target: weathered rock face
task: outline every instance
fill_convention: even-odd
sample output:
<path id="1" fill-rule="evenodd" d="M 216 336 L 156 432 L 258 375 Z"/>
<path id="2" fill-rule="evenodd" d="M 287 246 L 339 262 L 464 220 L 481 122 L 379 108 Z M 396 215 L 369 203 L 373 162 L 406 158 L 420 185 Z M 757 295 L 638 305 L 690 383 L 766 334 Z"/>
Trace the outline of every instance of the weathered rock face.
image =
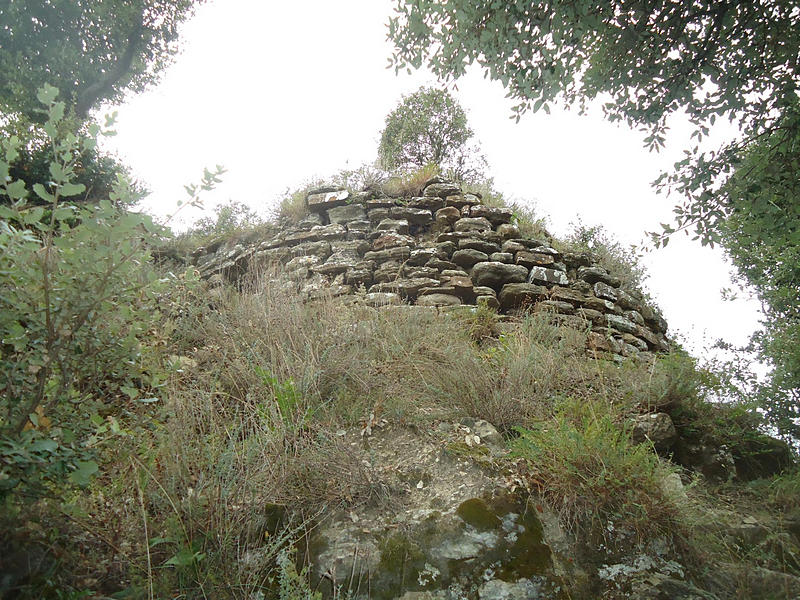
<path id="1" fill-rule="evenodd" d="M 372 305 L 394 304 L 396 297 L 407 303 L 439 307 L 483 304 L 505 312 L 538 311 L 553 314 L 556 321 L 590 332 L 588 349 L 594 353 L 636 356 L 642 352 L 668 352 L 665 320 L 644 302 L 639 292 L 620 288 L 620 281 L 585 254 L 561 253 L 542 240 L 520 238 L 510 210 L 482 205 L 478 196 L 462 191 L 458 185 L 437 179 L 426 187 L 421 197 L 405 198 L 375 197 L 372 192 L 351 193 L 337 188 L 322 188 L 307 195 L 308 216 L 299 223 L 265 239 L 231 244 L 213 244 L 192 254 L 194 262 L 203 277 L 220 276 L 235 284 L 249 267 L 272 264 L 283 266 L 298 292 L 313 300 L 328 292 Z"/>

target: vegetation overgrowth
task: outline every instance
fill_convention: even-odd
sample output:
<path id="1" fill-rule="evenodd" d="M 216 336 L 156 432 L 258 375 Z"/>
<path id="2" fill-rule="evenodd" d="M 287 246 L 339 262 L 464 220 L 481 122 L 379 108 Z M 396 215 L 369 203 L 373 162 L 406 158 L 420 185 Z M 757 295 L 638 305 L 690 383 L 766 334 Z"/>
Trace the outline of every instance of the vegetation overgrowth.
<path id="1" fill-rule="evenodd" d="M 484 306 L 439 313 L 402 307 L 376 309 L 326 296 L 308 303 L 281 284 L 278 272 L 254 268 L 238 288 L 202 279 L 185 258 L 197 247 L 251 239 L 307 216 L 306 197 L 321 181 L 287 194 L 274 219 L 261 221 L 244 205 L 230 202 L 177 238 L 132 207 L 141 192 L 119 164 L 97 152 L 97 136 L 108 131 L 87 120 L 92 106 L 150 84 L 174 53 L 177 28 L 196 2 L 129 4 L 109 2 L 50 2 L 38 19 L 75 43 L 53 55 L 28 17 L 29 1 L 0 9 L 10 22 L 2 34 L 23 50 L 45 46 L 44 70 L 22 69 L 11 53 L 2 57 L 0 71 L 15 74 L 0 85 L 0 472 L 0 598 L 320 598 L 304 550 L 309 534 L 337 512 L 392 505 L 397 493 L 367 445 L 376 422 L 432 438 L 449 447 L 438 426 L 482 418 L 498 427 L 506 453 L 479 452 L 485 467 L 509 477 L 528 499 L 551 508 L 568 534 L 612 555 L 665 542 L 680 551 L 686 570 L 701 575 L 705 565 L 737 563 L 742 580 L 734 582 L 738 597 L 749 597 L 748 576 L 757 566 L 800 576 L 800 546 L 790 527 L 800 516 L 798 472 L 787 458 L 779 475 L 759 478 L 765 456 L 776 457 L 758 402 L 711 403 L 713 397 L 735 398 L 740 371 L 703 367 L 674 344 L 671 353 L 642 360 L 614 361 L 586 355 L 586 332 L 556 325 L 546 314 L 527 314 L 512 322 Z M 646 277 L 634 252 L 614 242 L 600 228 L 580 226 L 563 242 L 551 237 L 541 216 L 504 198 L 482 174 L 483 159 L 465 144 L 473 137 L 462 111 L 446 93 L 429 89 L 406 99 L 386 127 L 398 135 L 382 144 L 381 156 L 394 173 L 368 166 L 338 174 L 332 185 L 403 198 L 418 195 L 439 172 L 466 180 L 488 206 L 510 206 L 520 232 L 564 250 L 589 251 L 628 287 L 639 288 Z M 787 142 L 780 135 L 772 148 L 753 147 L 745 157 L 759 168 L 739 170 L 724 190 L 730 205 L 723 234 L 741 241 L 727 246 L 750 282 L 762 288 L 777 334 L 767 332 L 766 356 L 790 345 L 795 320 L 790 266 L 763 279 L 760 273 L 788 244 L 762 243 L 772 209 L 748 213 L 754 183 L 748 179 Z M 666 411 L 684 443 L 725 449 L 751 482 L 706 480 L 656 452 L 651 442 L 634 443 L 632 424 L 638 415 Z M 773 525 L 748 544 L 708 525 L 709 513 L 723 521 L 738 509 Z M 410 139 L 443 117 L 457 127 L 430 153 L 417 154 Z M 767 417 L 791 421 L 794 352 L 779 371 L 784 404 L 768 404 Z M 187 188 L 192 206 L 220 180 L 221 167 Z M 773 196 L 780 216 L 795 183 L 778 176 Z M 427 122 L 410 124 L 400 117 L 421 100 Z M 661 116 L 655 113 L 650 141 L 659 145 Z M 38 85 L 58 70 L 62 88 Z M 682 226 L 696 224 L 697 212 L 678 213 Z M 791 162 L 793 146 L 778 153 Z"/>

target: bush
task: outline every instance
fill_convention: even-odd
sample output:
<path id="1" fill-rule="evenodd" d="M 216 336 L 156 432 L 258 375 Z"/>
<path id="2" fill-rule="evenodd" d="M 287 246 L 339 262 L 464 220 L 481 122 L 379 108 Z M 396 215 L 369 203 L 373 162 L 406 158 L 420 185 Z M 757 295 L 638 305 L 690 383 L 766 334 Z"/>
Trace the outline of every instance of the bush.
<path id="1" fill-rule="evenodd" d="M 5 291 L 0 301 L 0 366 L 2 391 L 0 426 L 3 447 L 0 487 L 7 490 L 22 482 L 32 488 L 39 479 L 57 479 L 68 475 L 73 482 L 85 485 L 97 467 L 87 436 L 94 426 L 88 417 L 116 399 L 140 399 L 142 390 L 158 385 L 158 378 L 145 379 L 147 357 L 142 341 L 149 332 L 155 310 L 154 295 L 159 278 L 148 266 L 147 242 L 157 231 L 150 217 L 121 210 L 116 205 L 126 205 L 132 194 L 126 179 L 118 178 L 111 197 L 96 204 L 70 204 L 66 199 L 85 193 L 85 186 L 74 181 L 81 155 L 94 150 L 99 129 L 94 127 L 89 138 L 59 133 L 65 105 L 55 100 L 55 88 L 44 88 L 39 94 L 49 113 L 45 126 L 53 152 L 49 168 L 51 180 L 47 186 L 37 183 L 31 186 L 39 201 L 32 203 L 25 181 L 11 178 L 10 165 L 18 158 L 20 140 L 13 136 L 3 140 L 0 158 L 0 194 L 7 200 L 0 208 L 0 286 Z"/>
<path id="2" fill-rule="evenodd" d="M 600 265 L 604 267 L 614 276 L 620 279 L 624 288 L 630 290 L 641 290 L 647 278 L 647 273 L 641 262 L 641 252 L 634 246 L 626 247 L 614 240 L 608 232 L 601 226 L 586 226 L 580 220 L 573 225 L 573 229 L 564 242 L 567 248 L 574 251 L 583 251 L 591 253 L 596 258 Z"/>
<path id="3" fill-rule="evenodd" d="M 560 515 L 564 523 L 573 529 L 584 528 L 618 546 L 631 541 L 631 537 L 637 542 L 665 535 L 675 535 L 677 507 L 661 490 L 661 482 L 670 471 L 646 445 L 633 445 L 627 432 L 619 426 L 604 404 L 579 402 L 569 399 L 557 405 L 554 421 L 542 423 L 531 429 L 518 428 L 519 437 L 512 445 L 514 455 L 525 459 L 529 465 L 529 480 L 534 488 Z"/>
<path id="4" fill-rule="evenodd" d="M 537 215 L 535 209 L 525 203 L 510 200 L 494 188 L 493 179 L 484 179 L 471 182 L 467 187 L 469 191 L 481 195 L 483 205 L 494 207 L 502 207 L 509 208 L 513 211 L 512 222 L 519 228 L 521 236 L 542 240 L 548 243 L 552 243 L 553 237 L 547 230 L 545 218 Z"/>

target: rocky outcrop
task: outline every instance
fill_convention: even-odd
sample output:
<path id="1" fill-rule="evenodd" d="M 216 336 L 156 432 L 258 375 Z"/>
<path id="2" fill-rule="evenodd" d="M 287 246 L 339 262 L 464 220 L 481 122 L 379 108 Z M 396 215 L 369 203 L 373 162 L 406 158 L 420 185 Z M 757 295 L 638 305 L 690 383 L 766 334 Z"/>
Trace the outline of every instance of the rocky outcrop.
<path id="1" fill-rule="evenodd" d="M 434 180 L 426 186 L 422 196 L 397 199 L 328 188 L 312 191 L 306 199 L 308 214 L 299 224 L 283 228 L 265 239 L 240 243 L 212 244 L 193 253 L 193 261 L 205 278 L 218 274 L 235 283 L 254 265 L 280 264 L 287 279 L 303 297 L 314 299 L 327 294 L 352 298 L 369 304 L 392 305 L 400 302 L 430 307 L 484 304 L 510 314 L 533 310 L 551 313 L 556 321 L 589 332 L 589 350 L 601 354 L 636 355 L 642 352 L 666 352 L 669 347 L 665 336 L 667 325 L 663 318 L 644 301 L 638 290 L 622 289 L 620 281 L 585 253 L 559 252 L 544 241 L 521 237 L 509 208 L 485 206 L 477 195 L 465 193 L 453 182 Z"/>

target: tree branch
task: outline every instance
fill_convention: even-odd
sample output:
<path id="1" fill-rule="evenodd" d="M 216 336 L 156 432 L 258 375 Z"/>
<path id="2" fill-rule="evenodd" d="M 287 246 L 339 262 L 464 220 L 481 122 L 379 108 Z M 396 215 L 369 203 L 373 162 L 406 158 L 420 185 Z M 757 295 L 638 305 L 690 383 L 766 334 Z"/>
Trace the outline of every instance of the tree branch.
<path id="1" fill-rule="evenodd" d="M 128 37 L 128 45 L 123 55 L 119 57 L 114 67 L 106 77 L 89 85 L 78 97 L 75 108 L 77 116 L 81 118 L 86 118 L 89 111 L 98 99 L 107 95 L 116 83 L 130 71 L 135 56 L 142 40 L 142 33 L 144 29 L 143 18 L 144 6 L 141 11 L 137 12 L 134 25 Z"/>

